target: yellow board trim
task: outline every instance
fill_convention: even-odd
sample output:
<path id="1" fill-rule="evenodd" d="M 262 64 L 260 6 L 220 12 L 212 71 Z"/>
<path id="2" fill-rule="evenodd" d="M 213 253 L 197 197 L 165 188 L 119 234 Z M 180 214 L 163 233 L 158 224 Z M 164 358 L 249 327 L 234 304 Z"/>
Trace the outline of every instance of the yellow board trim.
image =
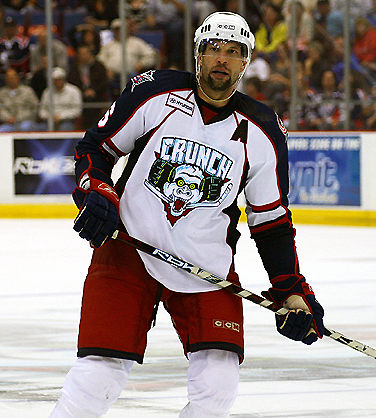
<path id="1" fill-rule="evenodd" d="M 307 208 L 303 209 L 294 207 L 290 208 L 292 214 L 293 224 L 307 224 L 326 225 L 359 226 L 363 226 L 376 227 L 376 211 L 372 211 L 345 209 L 327 209 Z M 240 220 L 242 222 L 246 222 L 246 214 L 242 208 Z"/>
<path id="2" fill-rule="evenodd" d="M 297 224 L 321 224 L 351 226 L 369 226 L 376 227 L 376 211 L 355 210 L 347 209 L 301 209 L 291 208 L 293 222 Z"/>
<path id="3" fill-rule="evenodd" d="M 75 218 L 78 212 L 77 207 L 73 204 L 0 204 L 0 218 L 71 218 L 71 219 Z"/>
<path id="4" fill-rule="evenodd" d="M 317 224 L 332 225 L 355 226 L 369 226 L 376 227 L 376 211 L 372 211 L 345 209 L 304 209 L 293 207 L 291 208 L 294 224 Z M 0 218 L 68 218 L 72 219 L 77 215 L 78 211 L 74 204 L 33 204 L 0 204 Z M 241 208 L 241 213 L 240 222 L 246 222 L 246 216 L 243 208 Z"/>

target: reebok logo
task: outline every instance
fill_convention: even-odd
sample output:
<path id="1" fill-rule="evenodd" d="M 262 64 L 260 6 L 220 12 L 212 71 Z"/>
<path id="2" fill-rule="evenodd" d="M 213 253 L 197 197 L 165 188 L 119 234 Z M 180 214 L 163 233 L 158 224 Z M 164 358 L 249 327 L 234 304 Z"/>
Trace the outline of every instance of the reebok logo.
<path id="1" fill-rule="evenodd" d="M 117 201 L 119 201 L 119 198 L 117 194 L 114 189 L 105 183 L 101 183 L 97 185 L 98 189 L 108 193 L 112 195 L 116 198 Z"/>
<path id="2" fill-rule="evenodd" d="M 225 320 L 213 320 L 213 327 L 216 328 L 222 328 L 235 331 L 238 332 L 240 332 L 240 325 L 234 322 Z"/>

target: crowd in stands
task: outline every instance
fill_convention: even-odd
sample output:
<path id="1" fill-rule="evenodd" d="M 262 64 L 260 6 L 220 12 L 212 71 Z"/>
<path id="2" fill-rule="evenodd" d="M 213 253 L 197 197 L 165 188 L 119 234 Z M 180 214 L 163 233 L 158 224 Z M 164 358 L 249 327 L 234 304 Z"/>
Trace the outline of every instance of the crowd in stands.
<path id="1" fill-rule="evenodd" d="M 289 127 L 292 77 L 296 80 L 298 92 L 296 111 L 298 130 L 340 130 L 345 128 L 346 108 L 345 104 L 344 59 L 345 53 L 344 38 L 346 1 L 349 1 L 351 50 L 350 55 L 351 85 L 350 130 L 376 130 L 376 0 L 295 0 L 296 26 L 292 21 L 292 0 L 246 0 L 245 5 L 245 17 L 256 37 L 256 48 L 239 89 L 273 108 Z M 0 7 L 0 132 L 48 130 L 49 115 L 53 112 L 54 130 L 82 130 L 94 126 L 108 107 L 120 95 L 122 66 L 121 25 L 118 0 L 54 0 L 53 5 L 52 74 L 53 90 L 49 91 L 47 79 L 47 35 L 43 0 L 2 0 Z M 129 78 L 150 69 L 158 68 L 185 69 L 184 38 L 184 24 L 185 0 L 125 0 L 126 30 L 125 62 Z M 239 13 L 239 0 L 192 0 L 193 27 L 197 27 L 209 13 L 226 10 Z M 296 29 L 297 66 L 292 70 L 291 55 L 293 25 Z"/>

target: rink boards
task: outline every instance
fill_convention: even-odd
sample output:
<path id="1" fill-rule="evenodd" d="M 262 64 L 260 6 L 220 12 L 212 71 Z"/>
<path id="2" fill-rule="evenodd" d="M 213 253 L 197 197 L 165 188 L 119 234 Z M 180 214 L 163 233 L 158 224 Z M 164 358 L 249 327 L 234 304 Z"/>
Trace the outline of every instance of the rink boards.
<path id="1" fill-rule="evenodd" d="M 294 132 L 289 134 L 288 142 L 290 167 L 290 191 L 289 198 L 294 221 L 298 223 L 376 226 L 376 138 L 376 133 L 344 132 Z M 0 134 L 0 173 L 2 180 L 0 184 L 0 218 L 73 218 L 77 213 L 70 194 L 75 186 L 74 175 L 74 148 L 78 140 L 83 136 L 83 132 L 64 132 L 42 133 Z M 125 163 L 121 159 L 113 172 L 114 180 L 118 177 Z M 244 206 L 244 200 L 240 197 L 239 202 L 240 207 Z M 241 222 L 247 218 L 242 210 Z"/>

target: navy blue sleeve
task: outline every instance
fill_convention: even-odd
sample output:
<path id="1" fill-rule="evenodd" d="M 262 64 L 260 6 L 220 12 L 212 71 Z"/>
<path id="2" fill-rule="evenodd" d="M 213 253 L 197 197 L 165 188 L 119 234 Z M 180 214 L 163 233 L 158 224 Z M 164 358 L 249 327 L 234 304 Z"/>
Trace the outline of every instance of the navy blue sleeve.
<path id="1" fill-rule="evenodd" d="M 261 104 L 255 106 L 261 106 L 257 111 L 257 122 L 271 139 L 276 150 L 278 159 L 277 166 L 278 179 L 281 196 L 281 204 L 286 210 L 286 215 L 263 225 L 259 225 L 255 228 L 251 228 L 251 236 L 255 242 L 264 266 L 270 279 L 285 274 L 299 274 L 299 266 L 295 243 L 295 236 L 296 232 L 293 226 L 292 221 L 291 213 L 288 207 L 289 179 L 288 154 L 287 141 L 287 131 L 279 117 L 270 109 Z"/>

